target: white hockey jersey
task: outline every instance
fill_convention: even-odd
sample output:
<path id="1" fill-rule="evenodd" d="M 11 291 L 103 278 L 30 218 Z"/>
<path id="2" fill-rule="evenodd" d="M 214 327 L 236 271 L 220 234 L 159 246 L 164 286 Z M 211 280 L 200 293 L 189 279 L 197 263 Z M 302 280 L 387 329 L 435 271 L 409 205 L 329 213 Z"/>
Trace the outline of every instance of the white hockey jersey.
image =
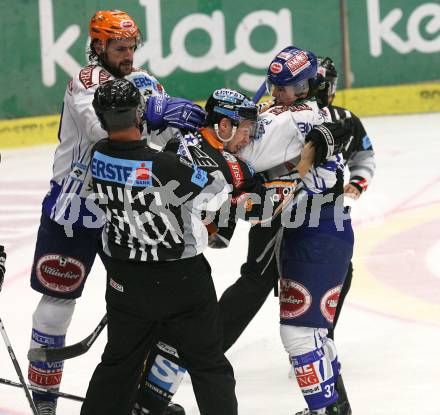
<path id="1" fill-rule="evenodd" d="M 102 129 L 92 105 L 94 94 L 99 85 L 114 78 L 107 70 L 98 65 L 91 65 L 81 69 L 77 76 L 69 81 L 64 98 L 58 134 L 59 142 L 54 155 L 53 174 L 50 190 L 43 202 L 43 211 L 53 220 L 61 224 L 84 225 L 83 216 L 91 210 L 97 218 L 93 221 L 93 227 L 99 227 L 103 224 L 101 211 L 91 203 L 86 203 L 85 198 L 92 192 L 91 173 L 89 166 L 92 146 L 98 141 L 107 136 L 106 131 Z M 165 94 L 163 87 L 156 79 L 145 70 L 135 69 L 131 74 L 125 77 L 138 87 L 144 96 Z M 170 139 L 173 134 L 173 130 L 169 128 L 160 134 L 165 136 L 163 141 Z M 143 138 L 150 140 L 151 136 L 144 129 Z M 91 226 L 89 220 L 87 226 Z"/>
<path id="2" fill-rule="evenodd" d="M 299 161 L 301 152 L 305 143 L 305 137 L 312 128 L 325 122 L 332 122 L 328 108 L 320 109 L 315 101 L 303 101 L 293 106 L 275 106 L 259 115 L 259 133 L 252 142 L 238 154 L 243 160 L 247 161 L 256 172 L 267 172 L 270 178 L 275 178 L 288 173 L 294 168 Z M 321 193 L 333 187 L 337 183 L 336 170 L 343 167 L 343 159 L 341 154 L 330 157 L 327 162 L 316 168 L 312 167 L 303 179 L 304 190 L 310 194 Z"/>

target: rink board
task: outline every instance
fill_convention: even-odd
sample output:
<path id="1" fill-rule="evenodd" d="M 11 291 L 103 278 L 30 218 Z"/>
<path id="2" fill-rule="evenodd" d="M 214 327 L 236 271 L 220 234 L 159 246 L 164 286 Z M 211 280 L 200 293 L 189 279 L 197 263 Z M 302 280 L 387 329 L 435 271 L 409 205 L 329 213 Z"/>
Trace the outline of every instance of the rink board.
<path id="1" fill-rule="evenodd" d="M 346 107 L 359 116 L 366 116 L 400 114 L 431 112 L 440 112 L 440 82 L 368 88 L 357 88 L 339 91 L 334 104 Z M 56 142 L 60 115 L 56 115 L 42 116 L 0 121 L 0 148 L 13 148 L 52 143 Z M 202 102 L 197 102 L 202 105 Z"/>

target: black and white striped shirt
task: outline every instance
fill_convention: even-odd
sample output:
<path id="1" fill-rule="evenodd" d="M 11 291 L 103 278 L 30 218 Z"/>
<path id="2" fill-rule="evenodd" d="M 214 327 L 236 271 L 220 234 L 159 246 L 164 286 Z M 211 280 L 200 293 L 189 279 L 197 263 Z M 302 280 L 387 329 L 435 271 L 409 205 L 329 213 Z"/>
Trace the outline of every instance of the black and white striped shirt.
<path id="1" fill-rule="evenodd" d="M 201 212 L 205 210 L 217 210 L 227 198 L 231 187 L 224 180 L 198 167 L 193 166 L 187 159 L 168 152 L 160 152 L 146 146 L 146 141 L 117 142 L 104 138 L 93 147 L 92 164 L 93 187 L 101 208 L 105 211 L 106 223 L 103 234 L 103 244 L 104 252 L 111 257 L 124 260 L 147 261 L 175 260 L 199 255 L 207 247 L 207 231 L 201 220 Z"/>

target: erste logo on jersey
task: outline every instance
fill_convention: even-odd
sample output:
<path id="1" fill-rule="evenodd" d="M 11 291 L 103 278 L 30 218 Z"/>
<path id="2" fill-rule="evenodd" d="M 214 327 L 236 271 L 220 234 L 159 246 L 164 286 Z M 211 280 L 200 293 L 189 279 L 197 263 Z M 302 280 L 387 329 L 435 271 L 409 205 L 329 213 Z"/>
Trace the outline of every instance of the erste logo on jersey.
<path id="1" fill-rule="evenodd" d="M 124 185 L 129 185 L 137 187 L 141 187 L 152 186 L 152 161 L 130 160 L 116 158 L 102 154 L 98 151 L 96 151 L 93 156 L 92 163 L 92 175 L 94 179 L 108 181 Z"/>
<path id="2" fill-rule="evenodd" d="M 310 292 L 301 284 L 295 281 L 289 279 L 281 278 L 280 283 L 280 317 L 283 319 L 289 319 L 298 317 L 304 314 L 310 307 L 312 302 L 312 298 Z"/>
<path id="3" fill-rule="evenodd" d="M 342 287 L 342 285 L 339 285 L 330 289 L 325 293 L 321 299 L 320 306 L 321 311 L 323 315 L 328 322 L 332 323 L 334 319 L 339 298 Z"/>

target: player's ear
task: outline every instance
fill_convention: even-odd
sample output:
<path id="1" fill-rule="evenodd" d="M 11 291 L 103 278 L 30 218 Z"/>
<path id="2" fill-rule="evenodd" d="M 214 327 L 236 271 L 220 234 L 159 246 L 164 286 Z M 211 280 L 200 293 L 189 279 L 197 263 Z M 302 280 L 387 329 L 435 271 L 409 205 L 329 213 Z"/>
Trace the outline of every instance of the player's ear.
<path id="1" fill-rule="evenodd" d="M 219 123 L 219 133 L 222 135 L 228 135 L 231 125 L 231 123 L 229 119 L 227 118 L 222 118 Z"/>

